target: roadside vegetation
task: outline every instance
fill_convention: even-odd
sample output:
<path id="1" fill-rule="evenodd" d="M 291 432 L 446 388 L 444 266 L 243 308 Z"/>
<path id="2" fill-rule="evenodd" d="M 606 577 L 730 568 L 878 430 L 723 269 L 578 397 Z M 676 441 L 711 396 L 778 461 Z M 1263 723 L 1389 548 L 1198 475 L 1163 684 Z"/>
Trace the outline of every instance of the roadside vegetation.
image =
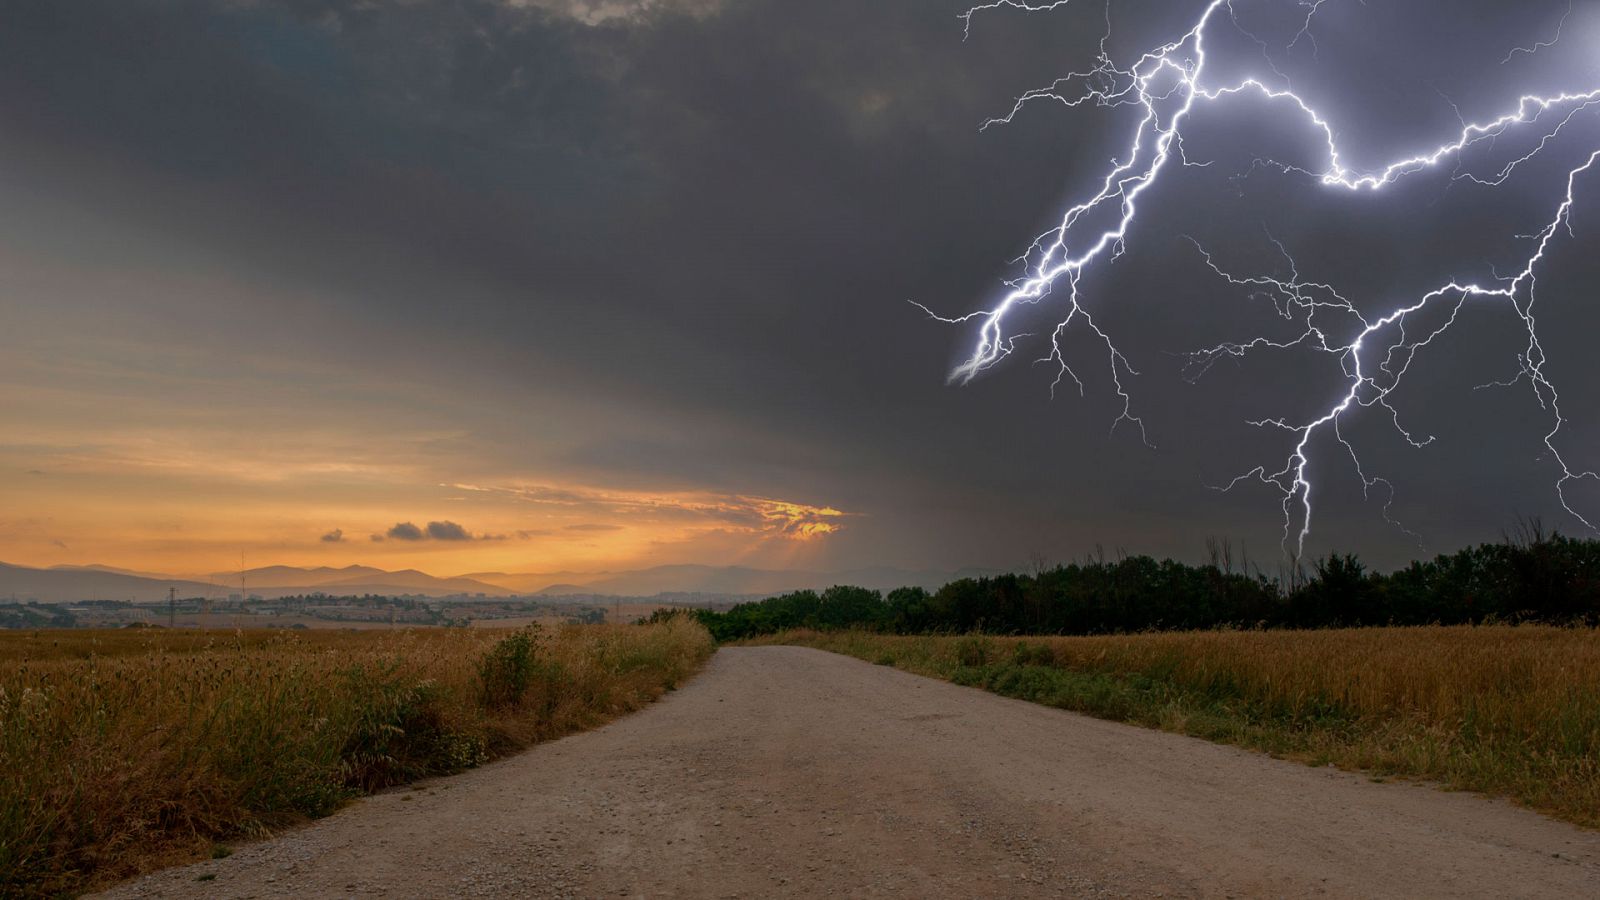
<path id="1" fill-rule="evenodd" d="M 1503 796 L 1580 825 L 1600 828 L 1600 633 L 1593 628 L 1505 625 L 1284 631 L 1218 631 L 1086 637 L 898 636 L 858 631 L 786 631 L 753 642 L 814 647 L 1046 705 L 1260 750 L 1313 765 L 1330 764 L 1375 775 L 1428 779 L 1452 788 Z"/>
<path id="2" fill-rule="evenodd" d="M 1031 701 L 1382 776 L 1414 777 L 1509 798 L 1580 824 L 1600 828 L 1600 603 L 1600 542 L 1548 534 L 1529 521 L 1499 543 L 1470 548 L 1384 574 L 1370 571 L 1354 556 L 1336 555 L 1268 577 L 1221 542 L 1211 542 L 1209 564 L 1199 566 L 1147 557 L 1101 558 L 1020 574 L 954 581 L 935 591 L 903 587 L 886 595 L 852 586 L 797 592 L 696 615 L 719 641 L 802 644 Z"/>
<path id="3" fill-rule="evenodd" d="M 802 591 L 736 606 L 726 612 L 699 611 L 698 616 L 718 641 L 739 640 L 792 628 L 830 629 L 853 628 L 889 633 L 1104 634 L 1221 628 L 1317 628 L 1363 626 L 1503 623 L 1600 624 L 1600 542 L 1546 534 L 1533 522 L 1502 543 L 1470 548 L 1384 574 L 1370 571 L 1354 556 L 1334 554 L 1307 567 L 1295 565 L 1270 578 L 1223 543 L 1212 542 L 1210 564 L 1198 566 L 1143 556 L 1092 560 L 1019 574 L 954 581 L 933 592 L 915 586 L 884 594 L 856 587 L 838 586 L 822 592 Z"/>
<path id="4" fill-rule="evenodd" d="M 689 617 L 678 616 L 647 626 L 569 626 L 558 629 L 347 632 L 43 631 L 0 635 L 0 896 L 70 894 L 169 863 L 227 852 L 227 840 L 258 837 L 276 829 L 328 814 L 353 797 L 414 779 L 462 770 L 541 741 L 589 728 L 648 703 L 693 674 L 713 651 L 710 635 Z"/>

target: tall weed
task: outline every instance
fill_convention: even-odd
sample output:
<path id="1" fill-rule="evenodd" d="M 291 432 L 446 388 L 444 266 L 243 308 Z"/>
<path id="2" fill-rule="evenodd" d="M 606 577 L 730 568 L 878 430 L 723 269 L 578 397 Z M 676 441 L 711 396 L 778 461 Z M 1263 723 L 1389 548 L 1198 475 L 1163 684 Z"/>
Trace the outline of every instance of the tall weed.
<path id="1" fill-rule="evenodd" d="M 536 742 L 593 726 L 646 703 L 690 677 L 713 651 L 709 635 L 695 621 L 683 619 L 651 626 L 566 626 L 536 633 L 474 630 L 275 632 L 71 631 L 0 634 L 0 896 L 71 894 L 169 862 L 203 857 L 221 841 L 256 835 L 330 813 L 353 796 L 420 777 L 457 771 Z"/>

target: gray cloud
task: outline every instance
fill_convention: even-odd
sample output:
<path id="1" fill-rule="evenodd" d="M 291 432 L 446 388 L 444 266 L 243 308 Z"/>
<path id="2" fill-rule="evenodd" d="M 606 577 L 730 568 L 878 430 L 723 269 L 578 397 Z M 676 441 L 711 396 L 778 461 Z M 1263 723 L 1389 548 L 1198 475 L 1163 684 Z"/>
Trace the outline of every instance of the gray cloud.
<path id="1" fill-rule="evenodd" d="M 261 0 L 220 4 L 17 1 L 0 33 L 0 94 L 8 168 L 37 191 L 126 221 L 103 245 L 157 233 L 282 297 L 318 297 L 292 317 L 276 302 L 176 296 L 138 321 L 208 323 L 197 344 L 249 329 L 310 358 L 334 353 L 382 383 L 400 353 L 428 354 L 430 382 L 465 398 L 446 430 L 471 435 L 481 459 L 449 454 L 462 479 L 504 484 L 550 464 L 566 483 L 797 498 L 865 514 L 831 545 L 835 563 L 1016 564 L 1030 551 L 1068 557 L 1097 544 L 1194 556 L 1207 532 L 1245 537 L 1261 557 L 1277 548 L 1276 499 L 1260 489 L 1210 490 L 1284 448 L 1247 420 L 1306 413 L 1335 360 L 1230 359 L 1196 385 L 1184 380 L 1181 352 L 1280 326 L 1270 307 L 1211 279 L 1183 236 L 1201 238 L 1226 262 L 1273 265 L 1267 231 L 1293 251 L 1302 273 L 1376 305 L 1435 282 L 1458 259 L 1498 261 L 1535 222 L 1529 204 L 1442 177 L 1419 179 L 1389 205 L 1329 203 L 1316 185 L 1250 167 L 1260 152 L 1304 153 L 1246 103 L 1218 106 L 1196 121 L 1187 150 L 1210 164 L 1162 176 L 1120 261 L 1083 284 L 1085 302 L 1141 374 L 1125 378 L 1156 449 L 1109 425 L 1119 412 L 1101 345 L 1074 339 L 1067 349 L 1086 390 L 1051 391 L 1038 340 L 1019 346 L 1014 362 L 959 390 L 942 381 L 974 334 L 927 320 L 907 299 L 956 315 L 993 302 L 1015 256 L 1128 133 L 1117 113 L 1042 108 L 980 135 L 975 125 L 1096 52 L 1102 4 L 1071 4 L 1054 15 L 991 14 L 962 42 L 960 0 L 736 0 L 725 5 L 614 0 L 472 0 L 375 6 L 362 0 Z M 1328 109 L 1367 164 L 1457 127 L 1446 93 L 1470 116 L 1505 105 L 1504 80 L 1561 85 L 1588 66 L 1575 40 L 1503 67 L 1479 64 L 1548 31 L 1567 4 L 1474 1 L 1443 22 L 1423 4 L 1328 4 L 1316 55 L 1298 50 L 1277 62 Z M 1399 487 L 1392 513 L 1428 534 L 1432 548 L 1492 537 L 1520 511 L 1564 523 L 1537 440 L 1541 409 L 1527 391 L 1476 391 L 1485 358 L 1516 372 L 1516 322 L 1475 306 L 1468 326 L 1431 349 L 1429 378 L 1399 402 L 1410 426 L 1439 438 L 1423 451 L 1390 439 L 1364 461 Z M 1600 322 L 1575 285 L 1592 283 L 1596 261 L 1562 250 L 1540 301 L 1546 348 L 1568 410 L 1600 408 L 1600 376 L 1583 344 Z M 1346 465 L 1315 473 L 1326 507 L 1315 546 L 1408 557 L 1415 548 L 1382 525 L 1384 496 L 1366 504 Z M 30 216 L 10 208 L 4 238 L 36 242 L 66 261 L 101 253 L 64 215 Z M 1113 4 L 1117 53 L 1169 32 L 1197 4 Z M 53 299 L 62 335 L 105 310 Z M 1219 36 L 1215 56 L 1259 65 L 1260 47 Z M 557 506 L 592 502 L 582 491 L 531 488 L 529 501 Z M 1593 417 L 1573 415 L 1572 447 L 1600 446 Z M 1031 307 L 1023 330 L 1047 336 L 1060 306 Z M 549 397 L 583 397 L 581 409 L 555 417 Z M 274 331 L 285 319 L 311 322 L 304 334 Z M 1550 174 L 1527 168 L 1531 192 Z"/>
<path id="2" fill-rule="evenodd" d="M 467 530 L 457 523 L 449 521 L 431 521 L 426 525 L 427 536 L 432 539 L 446 541 L 469 541 L 474 539 Z"/>
<path id="3" fill-rule="evenodd" d="M 344 532 L 340 529 L 336 528 L 324 534 L 320 537 L 320 541 L 326 543 L 340 543 L 344 541 Z"/>
<path id="4" fill-rule="evenodd" d="M 428 534 L 411 522 L 403 522 L 392 526 L 386 533 L 387 538 L 398 540 L 415 542 L 428 539 Z"/>
<path id="5" fill-rule="evenodd" d="M 389 529 L 385 535 L 372 535 L 370 540 L 379 541 L 390 539 L 410 542 L 433 541 L 456 542 L 483 541 L 499 541 L 506 540 L 508 536 L 491 534 L 474 535 L 465 527 L 453 521 L 428 521 L 425 527 L 420 527 L 411 522 L 398 523 Z M 324 540 L 330 539 L 325 535 Z"/>

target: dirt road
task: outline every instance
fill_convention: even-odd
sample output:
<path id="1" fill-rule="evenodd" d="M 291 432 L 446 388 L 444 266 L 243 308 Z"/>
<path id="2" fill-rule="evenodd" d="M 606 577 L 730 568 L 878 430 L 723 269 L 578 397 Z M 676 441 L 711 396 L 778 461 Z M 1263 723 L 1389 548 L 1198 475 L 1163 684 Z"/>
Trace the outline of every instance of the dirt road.
<path id="1" fill-rule="evenodd" d="M 1600 897 L 1600 837 L 1494 800 L 1314 769 L 1192 739 L 1094 720 L 806 648 L 724 648 L 689 686 L 641 713 L 461 776 L 371 798 L 309 828 L 244 848 L 228 858 L 164 872 L 113 891 L 114 897 L 518 896 L 631 897 L 902 896 L 909 897 L 1160 896 Z"/>

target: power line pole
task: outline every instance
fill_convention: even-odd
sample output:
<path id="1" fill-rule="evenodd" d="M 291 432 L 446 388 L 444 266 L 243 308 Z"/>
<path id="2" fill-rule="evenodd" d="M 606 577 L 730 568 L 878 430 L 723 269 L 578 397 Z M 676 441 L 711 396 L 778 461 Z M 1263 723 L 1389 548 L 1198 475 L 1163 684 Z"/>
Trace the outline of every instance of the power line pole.
<path id="1" fill-rule="evenodd" d="M 175 603 L 176 587 L 169 587 L 169 628 L 175 627 Z"/>

